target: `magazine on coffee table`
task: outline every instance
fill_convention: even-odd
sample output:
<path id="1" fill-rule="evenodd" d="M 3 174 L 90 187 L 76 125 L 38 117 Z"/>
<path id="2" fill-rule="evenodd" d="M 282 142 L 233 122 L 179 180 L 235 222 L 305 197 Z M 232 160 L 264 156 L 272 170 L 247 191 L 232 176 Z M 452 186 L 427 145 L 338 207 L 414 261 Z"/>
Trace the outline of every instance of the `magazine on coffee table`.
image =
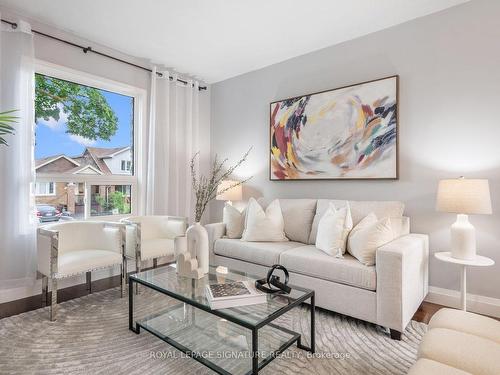
<path id="1" fill-rule="evenodd" d="M 266 294 L 259 291 L 248 281 L 238 281 L 229 283 L 206 285 L 206 296 L 211 309 L 221 309 L 255 304 L 266 303 L 267 299 Z"/>

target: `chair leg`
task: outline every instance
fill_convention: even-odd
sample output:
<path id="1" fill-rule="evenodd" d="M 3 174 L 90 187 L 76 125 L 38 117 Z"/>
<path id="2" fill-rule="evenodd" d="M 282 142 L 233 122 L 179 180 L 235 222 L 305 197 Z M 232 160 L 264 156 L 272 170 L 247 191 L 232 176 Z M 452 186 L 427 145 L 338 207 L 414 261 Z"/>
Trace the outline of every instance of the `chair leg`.
<path id="1" fill-rule="evenodd" d="M 92 286 L 91 275 L 91 271 L 87 271 L 89 272 L 86 272 L 86 278 L 87 290 L 89 293 L 90 295 L 92 292 Z"/>
<path id="2" fill-rule="evenodd" d="M 51 321 L 55 321 L 57 317 L 57 279 L 53 278 L 50 279 L 51 289 L 51 296 L 50 315 L 50 319 Z"/>
<path id="3" fill-rule="evenodd" d="M 42 307 L 46 307 L 48 304 L 48 277 L 44 275 L 42 278 Z"/>

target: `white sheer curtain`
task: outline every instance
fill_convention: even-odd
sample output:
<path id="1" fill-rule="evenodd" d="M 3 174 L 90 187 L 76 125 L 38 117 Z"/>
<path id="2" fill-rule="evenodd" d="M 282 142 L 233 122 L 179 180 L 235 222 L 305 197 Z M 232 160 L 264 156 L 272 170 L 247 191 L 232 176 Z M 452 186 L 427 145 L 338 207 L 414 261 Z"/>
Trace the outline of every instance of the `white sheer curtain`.
<path id="1" fill-rule="evenodd" d="M 0 224 L 0 288 L 12 288 L 29 284 L 35 280 L 36 262 L 35 233 L 36 229 L 34 210 L 34 198 L 31 192 L 34 184 L 34 61 L 33 39 L 29 24 L 23 22 L 19 22 L 16 30 L 2 26 L 0 44 L 0 111 L 17 110 L 18 122 L 14 124 L 15 134 L 7 136 L 8 146 L 0 146 L 0 212 L 2 216 Z"/>
<path id="2" fill-rule="evenodd" d="M 147 172 L 146 214 L 162 214 L 186 216 L 193 222 L 194 214 L 193 195 L 189 165 L 192 157 L 199 149 L 199 83 L 195 81 L 189 81 L 187 85 L 178 83 L 175 74 L 171 74 L 167 71 L 162 71 L 162 77 L 158 77 L 154 68 L 152 73 L 151 84 L 149 136 Z M 169 75 L 173 76 L 174 80 L 169 80 Z"/>

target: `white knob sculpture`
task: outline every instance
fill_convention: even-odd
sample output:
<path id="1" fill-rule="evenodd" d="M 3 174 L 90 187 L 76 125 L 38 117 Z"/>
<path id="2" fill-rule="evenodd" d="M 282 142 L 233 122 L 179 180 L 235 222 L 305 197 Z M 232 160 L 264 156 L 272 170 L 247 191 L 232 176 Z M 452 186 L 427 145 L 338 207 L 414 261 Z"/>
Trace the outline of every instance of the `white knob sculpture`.
<path id="1" fill-rule="evenodd" d="M 209 247 L 208 234 L 206 230 L 201 224 L 197 222 L 189 227 L 186 232 L 186 237 L 176 237 L 174 244 L 177 268 L 177 272 L 179 275 L 196 279 L 202 278 L 209 270 Z"/>

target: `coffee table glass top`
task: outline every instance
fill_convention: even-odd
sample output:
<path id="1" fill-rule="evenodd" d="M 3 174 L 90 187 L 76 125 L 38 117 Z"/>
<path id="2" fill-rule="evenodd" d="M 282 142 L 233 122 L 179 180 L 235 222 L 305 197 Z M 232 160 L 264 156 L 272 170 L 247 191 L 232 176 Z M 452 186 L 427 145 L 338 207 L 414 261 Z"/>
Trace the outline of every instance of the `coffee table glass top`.
<path id="1" fill-rule="evenodd" d="M 138 273 L 129 277 L 142 284 L 146 285 L 158 291 L 207 311 L 211 310 L 205 294 L 205 286 L 211 284 L 218 284 L 236 281 L 247 281 L 254 282 L 259 277 L 221 267 L 211 266 L 207 275 L 200 279 L 194 279 L 177 275 L 175 267 L 171 266 L 166 266 Z M 227 318 L 232 321 L 236 321 L 244 326 L 253 327 L 263 325 L 266 321 L 275 316 L 279 316 L 282 312 L 310 297 L 313 291 L 291 285 L 292 291 L 289 295 L 267 295 L 267 303 L 216 310 L 219 315 Z"/>

